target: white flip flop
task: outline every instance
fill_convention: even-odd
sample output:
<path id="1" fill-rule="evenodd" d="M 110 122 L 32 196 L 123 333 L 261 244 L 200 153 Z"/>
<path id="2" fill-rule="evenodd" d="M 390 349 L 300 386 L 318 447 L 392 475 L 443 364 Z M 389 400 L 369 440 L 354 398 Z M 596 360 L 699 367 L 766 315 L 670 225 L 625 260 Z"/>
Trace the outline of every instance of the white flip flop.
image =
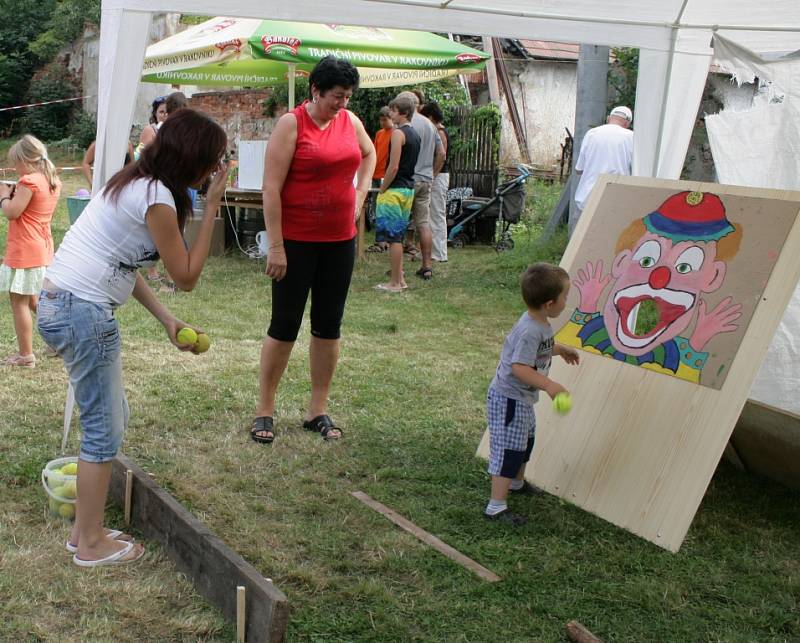
<path id="1" fill-rule="evenodd" d="M 114 529 L 110 529 L 105 535 L 105 537 L 115 540 L 119 538 L 119 536 L 124 535 L 123 531 Z M 78 547 L 67 541 L 65 544 L 65 549 L 70 553 L 77 553 Z M 136 542 L 133 538 L 129 541 L 121 541 L 124 542 Z"/>
<path id="2" fill-rule="evenodd" d="M 144 554 L 144 549 L 139 555 L 134 558 L 122 560 L 123 558 L 131 552 L 134 546 L 133 542 L 127 542 L 122 549 L 109 556 L 95 560 L 85 560 L 78 558 L 77 553 L 73 557 L 73 561 L 77 566 L 90 568 L 89 567 L 107 566 L 127 564 L 135 562 L 141 558 Z"/>

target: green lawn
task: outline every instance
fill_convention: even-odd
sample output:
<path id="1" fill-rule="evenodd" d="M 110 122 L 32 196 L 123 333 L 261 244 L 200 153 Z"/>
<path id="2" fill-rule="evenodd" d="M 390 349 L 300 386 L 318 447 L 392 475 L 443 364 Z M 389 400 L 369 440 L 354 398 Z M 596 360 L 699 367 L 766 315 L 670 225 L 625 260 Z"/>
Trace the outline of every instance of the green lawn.
<path id="1" fill-rule="evenodd" d="M 206 355 L 194 356 L 173 350 L 159 326 L 133 301 L 121 309 L 126 385 L 133 414 L 123 450 L 290 598 L 289 641 L 456 641 L 485 642 L 564 641 L 564 623 L 577 618 L 606 641 L 800 641 L 800 504 L 796 493 L 724 466 L 716 473 L 680 553 L 670 554 L 552 496 L 514 500 L 514 508 L 532 518 L 521 530 L 487 523 L 480 515 L 489 489 L 484 463 L 473 455 L 484 428 L 484 397 L 505 335 L 521 311 L 517 276 L 531 260 L 556 258 L 564 238 L 542 245 L 536 238 L 556 191 L 539 185 L 531 202 L 537 213 L 515 232 L 516 249 L 503 254 L 477 246 L 454 252 L 429 283 L 410 277 L 408 293 L 390 296 L 373 290 L 386 268 L 386 257 L 372 255 L 357 266 L 344 324 L 342 356 L 332 392 L 330 414 L 346 428 L 343 442 L 330 445 L 299 428 L 308 393 L 307 322 L 279 391 L 276 443 L 267 447 L 251 442 L 246 431 L 256 402 L 259 348 L 269 319 L 269 291 L 262 264 L 236 255 L 211 259 L 195 293 L 162 296 L 177 315 L 209 331 L 214 345 Z M 141 565 L 97 571 L 77 570 L 63 549 L 67 526 L 47 519 L 39 473 L 44 463 L 58 455 L 66 380 L 59 362 L 42 357 L 34 370 L 1 369 L 0 409 L 0 641 L 231 641 L 234 633 L 151 542 Z M 361 489 L 500 575 L 503 582 L 487 584 L 400 530 L 348 494 Z M 10 309 L 0 305 L 0 356 L 15 351 Z M 55 225 L 59 240 L 67 223 L 63 202 Z M 72 179 L 64 193 L 72 194 L 79 183 Z M 77 452 L 77 430 L 68 451 Z"/>

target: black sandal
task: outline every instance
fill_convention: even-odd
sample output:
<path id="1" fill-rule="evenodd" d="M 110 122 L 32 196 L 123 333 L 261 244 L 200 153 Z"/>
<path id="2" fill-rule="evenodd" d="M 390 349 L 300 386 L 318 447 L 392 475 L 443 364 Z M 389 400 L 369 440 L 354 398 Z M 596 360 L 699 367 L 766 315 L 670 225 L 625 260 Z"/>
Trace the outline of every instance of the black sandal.
<path id="1" fill-rule="evenodd" d="M 416 275 L 424 280 L 431 280 L 433 276 L 433 272 L 431 268 L 421 268 L 415 272 Z"/>
<path id="2" fill-rule="evenodd" d="M 259 416 L 254 419 L 250 429 L 250 433 L 252 440 L 258 443 L 269 444 L 273 442 L 274 438 L 273 418 L 268 416 Z M 268 433 L 272 435 L 258 435 L 261 433 Z"/>
<path id="3" fill-rule="evenodd" d="M 333 423 L 329 416 L 325 415 L 320 415 L 309 421 L 303 421 L 303 427 L 305 430 L 312 431 L 320 434 L 324 441 L 337 440 L 343 437 L 343 431 Z M 330 435 L 334 431 L 338 431 L 340 435 Z"/>

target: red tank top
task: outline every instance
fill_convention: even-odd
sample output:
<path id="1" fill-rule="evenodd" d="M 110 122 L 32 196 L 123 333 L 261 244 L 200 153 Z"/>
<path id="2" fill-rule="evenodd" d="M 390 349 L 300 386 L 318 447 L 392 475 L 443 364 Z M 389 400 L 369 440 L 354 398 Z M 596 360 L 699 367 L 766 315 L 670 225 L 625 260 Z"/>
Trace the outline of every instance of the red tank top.
<path id="1" fill-rule="evenodd" d="M 346 110 L 341 110 L 325 129 L 320 129 L 310 116 L 305 103 L 293 110 L 297 123 L 296 149 L 281 194 L 282 220 L 282 232 L 285 239 L 300 241 L 340 241 L 352 239 L 356 233 L 354 218 L 355 212 L 355 197 L 354 178 L 362 158 L 355 129 Z"/>

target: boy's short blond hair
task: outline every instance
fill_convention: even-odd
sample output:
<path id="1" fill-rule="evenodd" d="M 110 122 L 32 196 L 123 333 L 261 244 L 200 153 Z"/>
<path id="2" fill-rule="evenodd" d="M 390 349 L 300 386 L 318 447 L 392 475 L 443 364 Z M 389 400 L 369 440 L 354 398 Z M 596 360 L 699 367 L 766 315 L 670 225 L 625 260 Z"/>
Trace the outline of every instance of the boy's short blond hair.
<path id="1" fill-rule="evenodd" d="M 569 281 L 569 275 L 563 268 L 544 262 L 539 262 L 529 266 L 522 275 L 521 284 L 522 297 L 528 307 L 534 309 L 542 308 L 547 302 L 557 300 Z"/>

